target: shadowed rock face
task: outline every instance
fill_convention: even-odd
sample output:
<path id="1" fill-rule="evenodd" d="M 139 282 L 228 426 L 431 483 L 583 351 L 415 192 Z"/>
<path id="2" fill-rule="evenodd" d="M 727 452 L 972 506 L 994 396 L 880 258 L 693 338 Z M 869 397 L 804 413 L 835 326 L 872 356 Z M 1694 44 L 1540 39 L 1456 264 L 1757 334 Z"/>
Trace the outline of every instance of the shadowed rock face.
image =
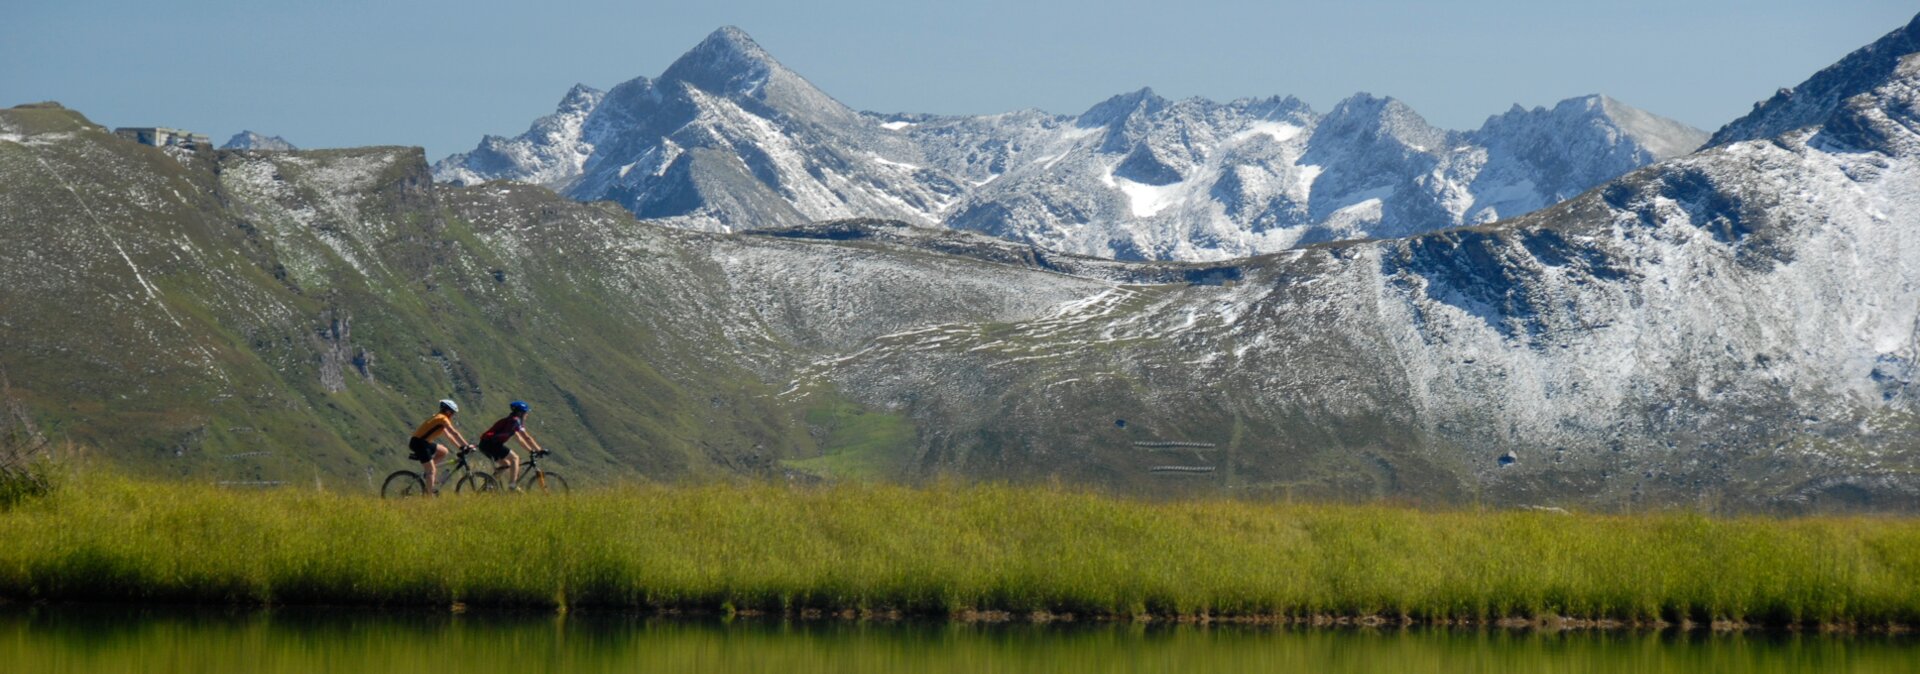
<path id="1" fill-rule="evenodd" d="M 1913 363 L 1920 355 L 1920 85 L 1920 56 L 1910 56 L 1815 124 L 1658 163 L 1519 219 L 1398 238 L 1336 243 L 1221 263 L 1118 262 L 905 222 L 841 221 L 736 234 L 687 232 L 514 183 L 459 188 L 431 182 L 418 150 L 394 148 L 276 153 L 198 153 L 125 143 L 65 110 L 0 111 L 0 243 L 27 263 L 0 267 L 0 367 L 25 409 L 118 460 L 173 475 L 319 473 L 344 484 L 399 461 L 395 438 L 431 400 L 451 395 L 482 410 L 518 397 L 536 401 L 539 428 L 581 469 L 674 478 L 803 473 L 918 479 L 951 474 L 1018 481 L 1058 479 L 1145 494 L 1287 494 L 1299 498 L 1636 507 L 1667 504 L 1756 510 L 1913 509 L 1920 491 Z M 1353 111 L 1355 134 L 1403 138 L 1423 133 L 1377 100 Z M 285 453 L 269 464 L 233 464 L 220 457 L 241 446 Z"/>
<path id="2" fill-rule="evenodd" d="M 1435 129 L 1400 101 L 1360 93 L 1323 117 L 1295 98 L 1170 101 L 1145 88 L 1101 102 L 1076 117 L 1026 111 L 979 117 L 855 113 L 786 68 L 738 29 L 722 28 L 669 67 L 658 79 L 637 78 L 596 99 L 571 91 L 556 111 L 516 138 L 486 137 L 474 151 L 448 157 L 434 167 L 439 180 L 469 185 L 500 178 L 542 184 L 584 201 L 611 198 L 638 216 L 678 227 L 714 231 L 797 225 L 819 220 L 867 217 L 970 230 L 1072 253 L 1124 259 L 1218 259 L 1270 252 L 1318 242 L 1404 235 L 1516 216 L 1569 197 L 1624 172 L 1699 147 L 1706 134 L 1599 96 L 1570 99 L 1550 109 L 1516 109 L 1467 134 Z"/>

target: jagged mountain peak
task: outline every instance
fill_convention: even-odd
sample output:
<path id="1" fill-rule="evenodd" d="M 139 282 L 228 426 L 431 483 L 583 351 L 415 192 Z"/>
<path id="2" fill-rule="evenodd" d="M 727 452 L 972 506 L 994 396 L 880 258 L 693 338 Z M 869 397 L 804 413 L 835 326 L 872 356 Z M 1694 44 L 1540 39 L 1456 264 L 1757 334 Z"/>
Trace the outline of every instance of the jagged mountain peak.
<path id="1" fill-rule="evenodd" d="M 648 101 L 658 99 L 658 90 L 654 84 L 654 80 L 645 76 L 638 76 L 616 85 L 607 91 L 602 100 L 610 106 L 626 108 L 636 107 L 640 101 Z"/>
<path id="2" fill-rule="evenodd" d="M 763 117 L 809 118 L 815 125 L 826 127 L 858 123 L 858 113 L 842 104 L 782 64 L 743 31 L 736 27 L 726 26 L 717 30 L 678 59 L 646 87 L 649 95 L 679 96 L 683 86 L 739 103 Z"/>
<path id="3" fill-rule="evenodd" d="M 1594 93 L 1565 99 L 1556 103 L 1551 110 L 1555 114 L 1570 116 L 1582 116 L 1611 118 L 1629 111 L 1638 111 L 1611 97 L 1602 94 Z"/>
<path id="4" fill-rule="evenodd" d="M 268 136 L 249 130 L 243 130 L 233 136 L 220 147 L 224 149 L 285 151 L 298 149 L 293 144 L 278 136 Z"/>
<path id="5" fill-rule="evenodd" d="M 1516 102 L 1505 114 L 1490 116 L 1489 121 L 1501 117 L 1510 117 L 1552 115 L 1562 117 L 1609 117 L 1612 110 L 1622 105 L 1616 100 L 1600 94 L 1588 94 L 1560 100 L 1551 106 L 1536 106 L 1529 108 Z"/>
<path id="6" fill-rule="evenodd" d="M 1433 126 L 1407 104 L 1392 97 L 1376 96 L 1367 92 L 1359 92 L 1339 102 L 1322 120 L 1316 134 L 1332 137 L 1365 136 L 1389 137 L 1417 150 L 1424 151 L 1445 148 L 1448 132 Z"/>
<path id="7" fill-rule="evenodd" d="M 1134 91 L 1116 95 L 1091 107 L 1078 118 L 1077 125 L 1083 128 L 1091 128 L 1105 126 L 1142 114 L 1152 115 L 1172 105 L 1170 101 L 1160 96 L 1147 86 Z"/>
<path id="8" fill-rule="evenodd" d="M 695 51 L 703 49 L 727 51 L 741 55 L 746 58 L 772 60 L 770 55 L 741 28 L 731 25 L 723 25 L 708 35 L 701 44 L 696 46 Z"/>
<path id="9" fill-rule="evenodd" d="M 1558 101 L 1550 108 L 1543 106 L 1528 107 L 1516 102 L 1506 112 L 1488 117 L 1490 121 L 1503 117 L 1514 117 L 1551 114 L 1563 116 L 1606 116 L 1610 106 L 1620 105 L 1616 100 L 1599 94 L 1587 94 Z"/>
<path id="10" fill-rule="evenodd" d="M 707 91 L 720 94 L 753 93 L 773 74 L 787 70 L 775 58 L 743 31 L 734 26 L 725 26 L 715 31 L 669 66 L 659 78 L 660 82 L 685 82 Z"/>
<path id="11" fill-rule="evenodd" d="M 598 103 L 604 96 L 606 92 L 584 84 L 575 84 L 563 97 L 556 111 L 563 112 L 573 110 L 589 110 Z"/>
<path id="12" fill-rule="evenodd" d="M 1708 140 L 1708 133 L 1684 123 L 1651 113 L 1603 95 L 1594 95 L 1585 98 L 1597 100 L 1599 113 L 1645 149 L 1656 159 L 1665 159 L 1689 153 L 1698 149 Z"/>
<path id="13" fill-rule="evenodd" d="M 1920 52 L 1920 14 L 1912 21 L 1869 45 L 1853 52 L 1835 64 L 1816 73 L 1798 87 L 1780 89 L 1773 97 L 1756 104 L 1750 113 L 1728 124 L 1713 135 L 1706 145 L 1713 147 L 1749 140 L 1767 139 L 1797 129 L 1820 124 L 1842 109 L 1849 98 L 1871 91 L 1897 77 L 1903 56 Z"/>
<path id="14" fill-rule="evenodd" d="M 1709 137 L 1706 132 L 1677 121 L 1650 113 L 1601 94 L 1589 94 L 1559 101 L 1550 108 L 1539 106 L 1529 109 L 1516 103 L 1507 113 L 1489 117 L 1480 129 L 1469 134 L 1484 142 L 1499 142 L 1497 138 L 1532 128 L 1536 134 L 1542 126 L 1558 126 L 1564 129 L 1556 134 L 1563 135 L 1583 128 L 1612 137 L 1623 137 L 1645 151 L 1649 158 L 1656 160 L 1682 155 L 1697 149 Z"/>
<path id="15" fill-rule="evenodd" d="M 582 84 L 576 84 L 562 97 L 554 112 L 537 119 L 520 136 L 509 138 L 493 135 L 485 136 L 474 150 L 450 156 L 435 164 L 433 171 L 437 180 L 459 184 L 476 184 L 499 179 L 520 179 L 558 185 L 578 174 L 596 140 L 587 128 L 589 118 L 607 97 L 607 92 Z"/>
<path id="16" fill-rule="evenodd" d="M 1430 126 L 1412 107 L 1392 96 L 1378 96 L 1368 92 L 1359 92 L 1338 102 L 1327 116 L 1327 122 L 1349 120 L 1385 124 L 1400 124 L 1418 126 Z"/>
<path id="17" fill-rule="evenodd" d="M 1245 110 L 1248 114 L 1260 119 L 1269 120 L 1287 120 L 1313 118 L 1317 116 L 1308 103 L 1292 95 L 1276 95 L 1263 98 L 1244 98 L 1233 101 L 1230 105 Z"/>
<path id="18" fill-rule="evenodd" d="M 1537 106 L 1530 109 L 1517 105 L 1505 113 L 1490 117 L 1479 129 L 1461 134 L 1463 142 L 1486 149 L 1486 161 L 1474 178 L 1471 190 L 1477 199 L 1464 213 L 1465 222 L 1485 222 L 1519 215 L 1571 197 L 1605 181 L 1648 164 L 1690 152 L 1706 140 L 1707 133 L 1676 121 L 1653 115 L 1601 95 L 1586 95 L 1563 100 L 1550 107 Z"/>

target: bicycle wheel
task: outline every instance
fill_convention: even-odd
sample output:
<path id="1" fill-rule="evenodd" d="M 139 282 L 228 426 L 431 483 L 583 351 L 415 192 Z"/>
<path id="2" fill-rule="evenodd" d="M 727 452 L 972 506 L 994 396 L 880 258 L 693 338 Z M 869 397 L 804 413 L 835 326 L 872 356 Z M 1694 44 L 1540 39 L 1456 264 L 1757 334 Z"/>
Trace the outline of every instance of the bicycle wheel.
<path id="1" fill-rule="evenodd" d="M 522 475 L 518 484 L 520 491 L 532 493 L 565 493 L 569 491 L 569 486 L 563 477 L 551 471 L 539 470 L 526 472 Z"/>
<path id="2" fill-rule="evenodd" d="M 488 474 L 476 471 L 466 473 L 456 484 L 455 491 L 459 494 L 478 494 L 491 493 L 498 490 L 498 484 L 495 478 Z"/>
<path id="3" fill-rule="evenodd" d="M 381 491 L 382 498 L 403 498 L 423 495 L 427 493 L 426 481 L 417 474 L 409 471 L 396 471 L 388 476 L 384 482 Z"/>

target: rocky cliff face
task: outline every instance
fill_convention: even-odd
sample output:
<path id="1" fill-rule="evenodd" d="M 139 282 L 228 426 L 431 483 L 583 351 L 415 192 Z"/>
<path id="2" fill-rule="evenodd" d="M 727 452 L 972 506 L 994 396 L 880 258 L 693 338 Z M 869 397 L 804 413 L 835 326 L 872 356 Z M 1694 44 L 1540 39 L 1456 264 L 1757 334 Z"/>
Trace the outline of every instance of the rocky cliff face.
<path id="1" fill-rule="evenodd" d="M 1129 259 L 1207 260 L 1258 254 L 1316 242 L 1403 235 L 1515 216 L 1551 204 L 1641 165 L 1693 150 L 1706 134 L 1599 96 L 1568 100 L 1552 109 L 1514 110 L 1467 134 L 1434 129 L 1401 102 L 1363 94 L 1342 102 L 1324 117 L 1293 98 L 1169 101 L 1146 89 L 1114 97 L 1073 118 L 1029 111 L 982 117 L 854 113 L 783 66 L 737 29 L 717 31 L 655 79 L 636 78 L 603 98 L 571 91 L 556 112 L 516 139 L 487 137 L 476 150 L 437 163 L 437 178 L 462 185 L 502 179 L 544 184 L 580 200 L 615 199 L 639 217 L 706 232 L 787 226 L 828 219 L 870 217 L 976 231 L 1071 253 Z"/>

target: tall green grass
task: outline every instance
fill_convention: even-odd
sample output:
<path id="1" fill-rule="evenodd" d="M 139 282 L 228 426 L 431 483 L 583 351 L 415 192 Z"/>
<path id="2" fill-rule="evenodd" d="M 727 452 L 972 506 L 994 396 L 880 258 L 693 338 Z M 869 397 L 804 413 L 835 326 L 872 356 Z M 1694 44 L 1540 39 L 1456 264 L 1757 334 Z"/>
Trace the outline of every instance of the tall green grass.
<path id="1" fill-rule="evenodd" d="M 655 609 L 880 611 L 938 615 L 969 611 L 1047 612 L 1108 616 L 1379 616 L 1431 621 L 1562 617 L 1632 621 L 1727 620 L 1759 624 L 1920 625 L 1920 520 L 1888 518 L 1720 519 L 1684 514 L 1615 516 L 1517 512 L 1429 512 L 1380 506 L 1297 506 L 1225 501 L 1146 503 L 1054 488 L 941 485 L 622 487 L 558 497 L 451 498 L 399 502 L 307 491 L 235 492 L 200 486 L 92 478 L 0 513 L 0 597 L 19 599 L 298 604 L 613 606 Z"/>

